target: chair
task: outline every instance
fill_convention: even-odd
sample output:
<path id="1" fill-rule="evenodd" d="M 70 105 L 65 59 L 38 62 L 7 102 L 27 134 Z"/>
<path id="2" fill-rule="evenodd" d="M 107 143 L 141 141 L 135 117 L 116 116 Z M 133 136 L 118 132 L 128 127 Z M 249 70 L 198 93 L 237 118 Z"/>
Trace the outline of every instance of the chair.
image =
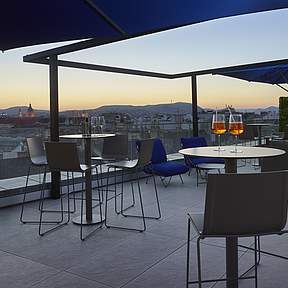
<path id="1" fill-rule="evenodd" d="M 68 218 L 66 222 L 60 226 L 67 224 L 70 220 L 70 216 L 69 187 L 69 172 L 78 172 L 82 173 L 82 179 L 86 173 L 97 166 L 91 165 L 80 164 L 76 144 L 76 143 L 47 142 L 45 144 L 48 166 L 50 171 L 60 171 L 67 172 L 68 206 Z M 81 207 L 80 238 L 81 240 L 85 240 L 85 239 L 102 226 L 98 227 L 89 233 L 88 235 L 84 236 L 83 231 L 83 225 L 84 195 L 84 181 L 82 181 L 82 188 Z M 42 197 L 41 202 L 39 231 L 39 235 L 43 235 L 59 227 L 56 226 L 49 230 L 42 232 L 42 221 L 44 210 L 43 211 L 44 200 Z M 98 188 L 99 205 L 101 221 L 101 224 L 103 220 L 102 217 L 102 209 L 100 199 L 100 192 Z M 63 206 L 62 197 L 62 184 L 60 187 L 60 192 L 61 206 Z M 44 178 L 44 184 L 46 179 Z"/>
<path id="2" fill-rule="evenodd" d="M 200 240 L 210 237 L 254 237 L 254 265 L 239 277 L 242 279 L 255 279 L 255 287 L 257 287 L 257 252 L 259 248 L 257 242 L 257 236 L 286 233 L 282 230 L 285 227 L 287 215 L 287 207 L 288 171 L 282 171 L 280 172 L 271 172 L 248 174 L 212 174 L 208 175 L 208 180 L 204 213 L 199 214 L 188 214 L 188 222 L 186 287 L 190 284 L 198 284 L 202 288 L 202 283 L 211 282 L 224 281 L 228 279 L 214 279 L 202 280 L 201 265 Z M 198 234 L 197 243 L 198 275 L 198 281 L 190 281 L 189 277 L 190 255 L 190 241 L 191 223 Z M 256 269 L 254 276 L 243 276 L 252 268 Z"/>
<path id="3" fill-rule="evenodd" d="M 155 139 L 154 141 L 151 162 L 148 166 L 144 167 L 144 172 L 151 175 L 152 174 L 159 176 L 165 188 L 166 187 L 168 186 L 173 176 L 179 175 L 182 184 L 184 183 L 181 175 L 186 173 L 189 171 L 189 167 L 183 164 L 176 161 L 168 161 L 167 159 L 167 155 L 163 144 L 161 140 L 162 139 Z M 139 151 L 140 144 L 140 140 L 136 141 L 137 148 Z M 165 184 L 165 178 L 169 178 L 167 182 Z"/>
<path id="4" fill-rule="evenodd" d="M 116 134 L 115 136 L 111 137 L 107 137 L 103 139 L 102 147 L 101 156 L 95 156 L 91 157 L 92 161 L 96 161 L 96 164 L 99 165 L 101 176 L 100 180 L 101 186 L 102 187 L 104 186 L 103 181 L 102 172 L 103 174 L 103 164 L 105 164 L 117 161 L 123 160 L 127 160 L 128 158 L 128 135 L 126 134 Z M 114 194 L 115 202 L 115 212 L 119 214 L 121 212 L 117 210 L 117 204 L 116 185 L 116 178 L 115 181 L 115 186 L 114 190 L 115 196 Z M 102 199 L 104 198 L 103 195 L 103 189 L 102 192 Z M 116 177 L 116 172 L 115 174 L 115 179 Z"/>
<path id="5" fill-rule="evenodd" d="M 217 170 L 220 174 L 220 170 L 225 168 L 224 161 L 224 159 L 205 157 L 198 157 L 184 156 L 185 162 L 186 164 L 190 169 L 195 168 L 196 172 L 196 182 L 198 187 L 199 181 L 199 174 L 201 177 L 201 171 L 203 171 L 207 174 L 208 171 L 213 170 Z M 180 139 L 182 146 L 183 149 L 187 148 L 206 147 L 207 145 L 206 139 L 203 137 L 184 137 Z"/>
<path id="6" fill-rule="evenodd" d="M 260 159 L 260 162 L 261 172 L 270 172 L 283 171 L 288 170 L 288 143 L 284 141 L 270 141 L 269 144 L 262 145 L 262 147 L 266 147 L 284 150 L 286 153 L 282 155 L 275 157 L 267 157 Z M 258 250 L 259 252 L 258 257 L 258 261 L 256 262 L 260 263 L 261 255 L 262 254 L 264 254 L 276 257 L 283 259 L 288 260 L 288 257 L 287 257 L 266 251 L 261 250 L 261 246 L 260 237 L 257 237 L 258 243 Z M 243 245 L 239 245 L 239 247 L 245 248 L 251 250 L 251 248 Z"/>
<path id="7" fill-rule="evenodd" d="M 239 139 L 244 146 L 255 146 L 258 139 L 259 135 L 257 127 L 253 126 L 251 126 L 244 124 L 244 131 L 243 133 L 239 135 Z"/>
<path id="8" fill-rule="evenodd" d="M 288 143 L 284 141 L 271 141 L 267 144 L 261 146 L 266 147 L 280 149 L 286 151 L 286 153 L 282 155 L 275 157 L 271 157 L 260 159 L 260 163 L 261 169 L 262 172 L 277 171 L 288 170 Z"/>
<path id="9" fill-rule="evenodd" d="M 37 168 L 39 173 L 44 172 L 43 177 L 46 177 L 46 171 L 48 167 L 47 159 L 46 157 L 46 153 L 44 149 L 44 144 L 42 138 L 38 137 L 26 138 L 28 154 L 29 154 L 30 163 L 27 174 L 22 203 L 21 207 L 20 220 L 23 224 L 39 224 L 39 220 L 28 220 L 24 219 L 24 211 L 28 189 L 29 180 L 32 168 Z M 45 212 L 54 212 L 67 213 L 67 211 L 51 210 L 45 210 Z M 40 199 L 44 197 L 44 188 L 42 184 L 40 194 Z M 55 223 L 56 225 L 60 221 L 45 221 L 42 223 L 51 224 Z M 75 197 L 74 200 L 74 207 L 71 213 L 75 212 Z M 39 204 L 39 211 L 40 209 L 40 202 Z"/>
<path id="10" fill-rule="evenodd" d="M 148 166 L 151 161 L 154 139 L 141 140 L 140 149 L 138 155 L 138 160 L 126 160 L 107 164 L 108 168 L 108 173 L 106 191 L 105 219 L 105 226 L 108 228 L 117 228 L 121 229 L 132 230 L 142 232 L 146 230 L 146 223 L 145 219 L 161 219 L 161 214 L 158 193 L 157 189 L 154 175 L 152 174 L 153 179 L 154 183 L 155 194 L 158 216 L 146 216 L 144 212 L 144 208 L 143 203 L 140 182 L 140 173 L 147 164 Z M 127 217 L 132 217 L 141 218 L 143 224 L 142 228 L 133 228 L 108 224 L 107 220 L 108 218 L 108 192 L 109 178 L 110 170 L 115 168 L 121 170 L 121 176 L 122 180 L 121 189 L 121 208 L 120 212 L 122 216 Z M 124 190 L 123 186 L 124 182 L 124 172 L 132 173 L 136 174 L 140 206 L 141 210 L 141 215 L 134 215 L 123 213 L 128 209 L 133 207 L 134 205 L 124 208 Z M 135 204 L 134 194 L 132 192 L 133 202 Z M 133 192 L 133 183 L 131 186 Z"/>

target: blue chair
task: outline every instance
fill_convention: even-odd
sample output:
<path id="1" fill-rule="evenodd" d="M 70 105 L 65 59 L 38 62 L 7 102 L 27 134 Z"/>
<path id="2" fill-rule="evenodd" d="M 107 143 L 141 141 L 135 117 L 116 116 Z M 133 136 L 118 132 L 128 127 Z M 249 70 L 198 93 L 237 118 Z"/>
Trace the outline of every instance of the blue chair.
<path id="1" fill-rule="evenodd" d="M 182 184 L 184 183 L 182 178 L 181 175 L 186 173 L 189 171 L 189 167 L 183 164 L 176 161 L 168 161 L 166 152 L 162 142 L 161 139 L 155 139 L 154 141 L 152 154 L 151 163 L 150 165 L 144 168 L 144 172 L 148 174 L 153 174 L 159 176 L 165 188 L 166 187 L 168 186 L 173 176 L 179 175 L 179 176 L 181 180 Z M 136 140 L 137 150 L 139 147 L 140 141 Z M 165 181 L 166 178 L 169 178 L 168 181 Z"/>
<path id="2" fill-rule="evenodd" d="M 199 174 L 201 177 L 201 171 L 205 171 L 206 174 L 209 170 L 217 169 L 220 174 L 220 169 L 226 168 L 225 167 L 224 163 L 224 159 L 207 157 L 199 157 L 187 156 L 185 155 L 184 157 L 186 165 L 190 168 L 190 172 L 192 168 L 196 168 L 197 187 L 199 183 Z M 181 144 L 183 149 L 188 148 L 204 147 L 208 146 L 207 143 L 206 139 L 203 137 L 185 137 L 181 138 Z"/>

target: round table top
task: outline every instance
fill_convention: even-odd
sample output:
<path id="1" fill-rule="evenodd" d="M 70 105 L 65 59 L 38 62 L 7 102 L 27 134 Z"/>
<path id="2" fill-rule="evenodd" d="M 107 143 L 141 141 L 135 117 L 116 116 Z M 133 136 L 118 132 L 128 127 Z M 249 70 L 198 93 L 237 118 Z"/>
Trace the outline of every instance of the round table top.
<path id="1" fill-rule="evenodd" d="M 101 138 L 112 137 L 116 135 L 114 134 L 108 134 L 103 133 L 99 134 L 79 134 L 63 135 L 59 136 L 60 138 L 65 139 L 92 139 Z"/>
<path id="2" fill-rule="evenodd" d="M 257 127 L 264 126 L 270 126 L 273 124 L 265 123 L 248 123 L 245 125 L 250 126 L 257 126 L 255 127 L 259 126 Z"/>
<path id="3" fill-rule="evenodd" d="M 261 147 L 255 147 L 237 146 L 237 150 L 240 151 L 236 153 L 230 152 L 235 149 L 235 146 L 222 146 L 223 150 L 218 151 L 218 146 L 209 146 L 205 147 L 189 148 L 179 150 L 179 153 L 189 156 L 208 157 L 216 158 L 233 159 L 239 159 L 256 158 L 273 157 L 285 154 L 286 152 L 283 150 L 273 148 Z"/>

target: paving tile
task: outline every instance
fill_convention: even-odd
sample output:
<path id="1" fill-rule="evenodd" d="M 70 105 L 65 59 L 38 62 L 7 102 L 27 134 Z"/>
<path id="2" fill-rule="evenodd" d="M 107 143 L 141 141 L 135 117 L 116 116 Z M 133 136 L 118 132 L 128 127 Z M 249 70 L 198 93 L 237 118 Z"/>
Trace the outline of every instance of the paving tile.
<path id="1" fill-rule="evenodd" d="M 108 286 L 83 278 L 80 277 L 70 273 L 62 272 L 61 272 L 37 284 L 32 287 L 35 288 L 85 288 L 108 288 Z"/>
<path id="2" fill-rule="evenodd" d="M 99 251 L 98 256 L 94 255 L 86 259 L 85 263 L 81 263 L 69 269 L 69 272 L 115 287 L 119 287 L 143 272 L 150 266 L 156 263 L 161 259 L 167 256 L 184 243 L 185 242 L 162 236 L 152 234 L 148 233 L 138 233 L 121 244 L 105 251 Z"/>
<path id="3" fill-rule="evenodd" d="M 49 277 L 57 273 L 57 270 L 47 266 L 34 262 L 30 260 L 10 254 L 1 252 L 0 255 L 0 261 L 1 265 L 0 274 L 0 279 L 1 287 L 10 288 L 18 288 L 32 287 L 36 283 Z"/>
<path id="4" fill-rule="evenodd" d="M 124 286 L 126 288 L 135 288 L 158 287 L 172 288 L 185 287 L 186 271 L 186 245 L 177 251 L 146 271 L 141 275 Z M 220 278 L 225 272 L 225 249 L 218 247 L 213 247 L 205 245 L 201 245 L 202 275 L 203 279 L 211 279 Z M 190 274 L 189 272 L 190 281 L 197 280 L 196 250 L 196 244 L 191 242 Z M 212 287 L 213 283 L 211 284 L 203 285 L 203 287 Z"/>
<path id="5" fill-rule="evenodd" d="M 98 250 L 105 251 L 109 251 L 110 248 L 120 243 L 125 239 L 132 236 L 129 232 L 102 229 L 98 231 L 85 241 L 80 241 L 79 226 L 72 223 L 42 237 L 38 236 L 38 226 L 30 225 L 25 225 L 20 232 L 18 231 L 6 238 L 6 243 L 1 243 L 0 248 L 5 251 L 10 251 L 21 256 L 43 264 L 48 265 L 57 269 L 67 269 L 72 266 L 86 261 L 86 258 L 92 255 L 97 254 Z M 27 229 L 24 234 L 23 231 L 24 229 Z"/>

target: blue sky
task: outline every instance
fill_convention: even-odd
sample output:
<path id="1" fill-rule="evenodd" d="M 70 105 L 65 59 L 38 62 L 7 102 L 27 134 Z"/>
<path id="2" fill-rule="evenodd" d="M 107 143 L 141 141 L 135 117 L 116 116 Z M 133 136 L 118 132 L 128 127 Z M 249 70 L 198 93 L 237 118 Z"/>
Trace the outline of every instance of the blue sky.
<path id="1" fill-rule="evenodd" d="M 233 65 L 288 58 L 288 40 L 287 35 L 288 9 L 233 17 L 215 20 L 139 38 L 73 53 L 60 57 L 64 59 L 154 71 L 173 72 L 180 72 Z M 60 73 L 60 109 L 79 109 L 92 108 L 108 104 L 147 104 L 183 101 L 189 102 L 191 98 L 190 85 L 190 79 L 172 80 L 165 80 L 61 68 Z M 25 63 L 21 62 L 23 56 L 49 48 L 56 45 L 42 45 L 38 46 L 13 50 L 0 54 L 0 89 L 1 101 L 0 108 L 19 105 L 26 105 L 31 101 L 35 108 L 49 108 L 48 70 L 46 66 Z M 284 96 L 285 92 L 274 86 L 265 84 L 250 83 L 225 77 L 207 75 L 199 77 L 198 83 L 199 99 L 199 105 L 206 107 L 220 107 L 228 104 L 238 107 L 263 107 L 271 105 L 277 105 L 279 96 Z"/>

